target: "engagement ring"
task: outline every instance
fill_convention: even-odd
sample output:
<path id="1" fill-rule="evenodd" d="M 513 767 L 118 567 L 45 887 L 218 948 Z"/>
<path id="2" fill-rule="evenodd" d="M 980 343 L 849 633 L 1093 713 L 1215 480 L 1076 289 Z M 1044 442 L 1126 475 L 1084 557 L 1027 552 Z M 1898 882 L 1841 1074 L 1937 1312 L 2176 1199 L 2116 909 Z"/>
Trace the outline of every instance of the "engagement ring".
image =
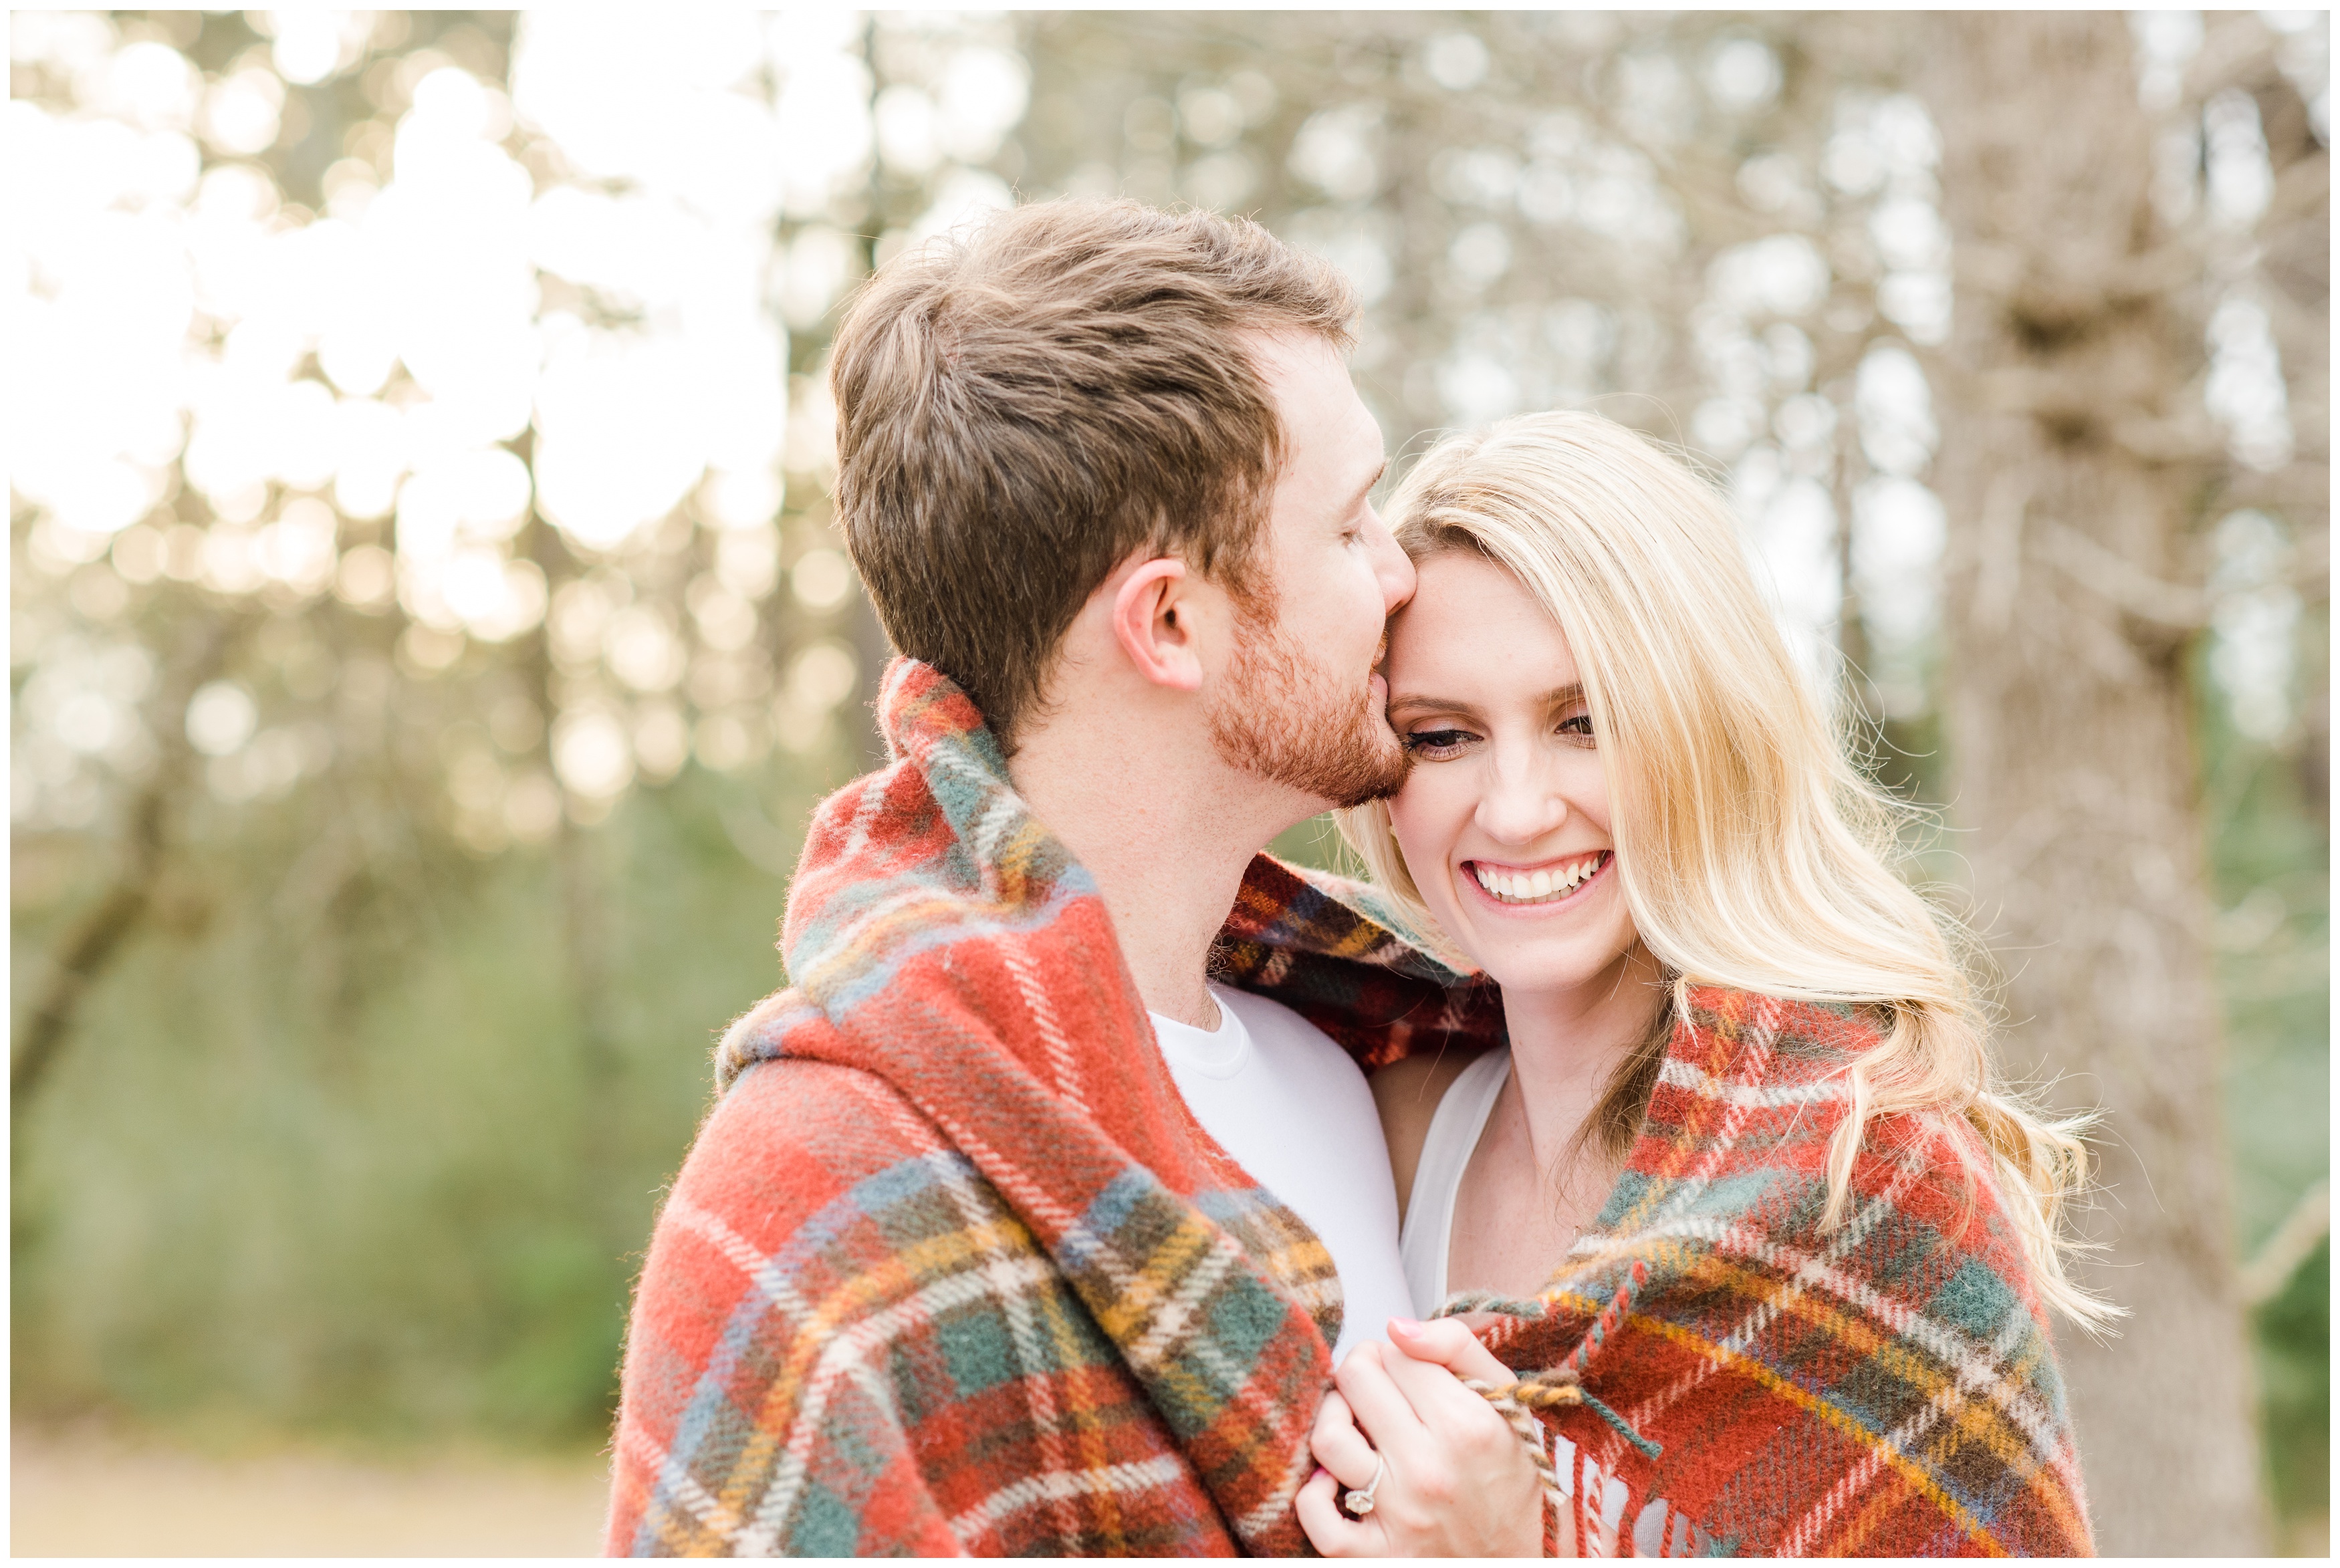
<path id="1" fill-rule="evenodd" d="M 1374 1494 L 1389 1472 L 1385 1458 L 1377 1453 L 1375 1474 L 1364 1488 L 1349 1490 L 1343 1495 L 1342 1502 L 1345 1510 L 1355 1517 L 1362 1518 L 1371 1514 L 1374 1506 Z"/>

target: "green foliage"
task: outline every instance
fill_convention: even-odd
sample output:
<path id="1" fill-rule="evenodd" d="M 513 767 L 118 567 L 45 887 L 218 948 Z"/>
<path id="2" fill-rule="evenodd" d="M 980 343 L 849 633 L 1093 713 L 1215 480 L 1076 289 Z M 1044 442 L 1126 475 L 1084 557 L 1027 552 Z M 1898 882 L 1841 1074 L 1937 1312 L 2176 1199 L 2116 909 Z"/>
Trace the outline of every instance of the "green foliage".
<path id="1" fill-rule="evenodd" d="M 2327 745 L 2314 725 L 2276 747 L 2237 735 L 2213 684 L 2206 680 L 2199 720 L 2213 890 L 2221 912 L 2213 926 L 2227 1042 L 2226 1112 L 2234 1172 L 2236 1239 L 2246 1257 L 2256 1250 L 2329 1166 L 2330 1029 L 2329 824 L 2315 794 L 2324 787 L 2317 751 Z M 2280 1513 L 2293 1519 L 2328 1510 L 2330 1451 L 2329 1240 L 2254 1316 L 2265 1439 L 2272 1492 Z M 2301 639 L 2304 666 L 2315 679 L 2324 632 L 2319 610 Z"/>
<path id="2" fill-rule="evenodd" d="M 2298 1269 L 2285 1290 L 2258 1311 L 2254 1317 L 2270 1484 L 2278 1512 L 2287 1518 L 2310 1517 L 2328 1513 L 2330 1486 L 2330 1248 L 2328 1238 Z"/>
<path id="3" fill-rule="evenodd" d="M 592 1443 L 604 1439 L 628 1295 L 662 1184 L 678 1166 L 710 1090 L 707 1053 L 720 1027 L 781 979 L 772 945 L 784 885 L 731 846 L 722 815 L 763 809 L 741 784 L 694 771 L 666 791 L 638 794 L 600 832 L 479 863 L 420 840 L 411 874 L 392 884 L 357 872 L 317 919 L 284 919 L 289 843 L 311 823 L 259 821 L 201 844 L 194 878 L 211 895 L 203 916 L 139 939 L 89 1004 L 69 1054 L 17 1139 L 15 1346 L 20 1413 L 107 1407 L 164 1422 L 259 1425 L 421 1438 L 464 1429 L 531 1442 Z M 775 788 L 782 823 L 799 824 L 818 780 Z M 17 922 L 18 973 L 56 925 L 55 916 Z"/>
<path id="4" fill-rule="evenodd" d="M 1870 251 L 1881 183 L 1861 181 L 1864 47 L 1904 34 L 1856 15 L 1458 14 L 1148 15 L 1062 12 L 1001 19 L 878 16 L 867 30 L 873 85 L 939 92 L 960 43 L 1018 35 L 1033 90 L 1026 123 L 965 170 L 887 156 L 817 214 L 785 213 L 769 259 L 791 372 L 787 511 L 767 527 L 716 528 L 700 497 L 613 556 L 574 550 L 534 515 L 508 545 L 546 573 L 552 623 L 505 643 L 432 641 L 386 602 L 337 578 L 342 602 L 274 587 L 212 671 L 256 700 L 262 741 L 327 734 L 322 756 L 266 788 L 235 756 L 206 764 L 144 923 L 88 994 L 56 1070 L 16 1117 L 12 1208 L 14 1398 L 20 1415 L 109 1410 L 159 1424 L 435 1441 L 460 1434 L 595 1446 L 606 1440 L 626 1303 L 658 1200 L 709 1100 L 708 1049 L 724 1022 L 780 981 L 772 941 L 798 834 L 812 801 L 854 765 L 798 654 L 849 637 L 865 683 L 879 651 L 872 626 L 804 563 L 829 549 L 818 386 L 837 292 L 944 209 L 946 173 L 985 173 L 1027 193 L 1112 192 L 1244 211 L 1380 281 L 1353 363 L 1392 446 L 1518 406 L 1591 406 L 1693 441 L 1720 467 L 1798 404 L 1810 461 L 1846 516 L 1875 455 L 1828 429 L 1865 437 L 1853 384 L 1870 346 L 1924 325 L 1885 318 Z M 168 751 L 186 726 L 168 677 L 248 594 L 167 553 L 223 520 L 179 464 L 165 498 L 105 555 L 64 554 L 37 507 L 14 503 L 19 803 L 11 938 L 20 1027 L 67 932 L 101 901 L 119 863 L 121 804 L 154 764 L 136 745 L 106 761 L 106 808 L 50 730 L 109 681 L 96 654 L 137 643 L 156 672 L 108 696 Z M 2328 1167 L 2328 843 L 2317 725 L 2278 749 L 2237 735 L 2206 676 L 2199 722 L 2226 1031 L 2238 1242 L 2247 1256 Z M 206 165 L 267 166 L 291 227 L 346 213 L 397 171 L 394 128 L 429 73 L 451 64 L 507 87 L 507 14 L 379 13 L 362 68 L 289 89 L 279 143 L 256 156 L 213 148 Z M 2328 1246 L 2255 1315 L 2274 1495 L 2294 1518 L 2328 1505 Z M 744 761 L 775 740 L 820 753 L 633 791 L 601 825 L 553 754 L 560 717 L 594 710 L 637 719 L 737 721 L 712 754 Z M 1797 321 L 1710 310 L 1722 260 L 1810 228 L 1838 274 Z M 124 15 L 122 38 L 165 39 L 214 77 L 268 58 L 259 12 Z M 1919 804 L 1942 799 L 1944 725 L 1928 706 L 1879 725 L 1867 762 L 1880 784 Z M 630 605 L 635 639 L 690 641 L 689 678 L 611 684 L 600 619 Z M 613 333 L 652 327 L 623 292 L 542 271 L 543 309 Z M 20 48 L 17 98 L 86 121 L 103 74 L 28 64 Z M 524 124 L 501 141 L 540 192 L 590 181 Z M 1286 858 L 1353 871 L 1326 818 L 1278 838 Z M 1954 837 L 1918 833 L 1920 874 L 1961 882 Z M 348 516 L 337 541 L 352 552 L 398 543 L 387 519 Z M 505 803 L 570 786 L 560 827 Z M 2301 666 L 2323 668 L 2321 606 L 2312 606 Z M 24 777 L 73 809 L 28 815 Z M 1865 669 L 1864 606 L 1838 633 Z M 229 320 L 203 318 L 190 341 L 205 356 Z M 749 645 L 722 628 L 765 604 Z M 410 407 L 403 370 L 382 396 Z"/>
<path id="5" fill-rule="evenodd" d="M 1290 863 L 1355 876 L 1363 874 L 1359 861 L 1342 840 L 1332 817 L 1328 813 L 1307 820 L 1278 835 L 1269 847 L 1269 853 Z"/>

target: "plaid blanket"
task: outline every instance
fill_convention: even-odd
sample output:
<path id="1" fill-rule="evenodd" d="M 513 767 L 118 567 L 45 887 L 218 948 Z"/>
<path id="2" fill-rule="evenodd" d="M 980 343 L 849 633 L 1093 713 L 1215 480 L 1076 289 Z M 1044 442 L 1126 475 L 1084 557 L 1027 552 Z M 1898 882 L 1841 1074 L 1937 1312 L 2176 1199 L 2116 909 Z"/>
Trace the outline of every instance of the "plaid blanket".
<path id="1" fill-rule="evenodd" d="M 897 661 L 880 701 L 896 761 L 820 807 L 790 897 L 782 948 L 796 982 L 738 1021 L 717 1053 L 720 1097 L 659 1215 L 628 1336 L 607 1547 L 614 1553 L 1284 1553 L 1305 1548 L 1290 1510 L 1341 1309 L 1329 1257 L 1298 1220 L 1245 1178 L 1195 1123 L 1171 1082 L 1091 882 L 1022 806 L 974 706 L 936 671 Z M 1621 1182 L 1552 1287 L 1533 1302 L 1455 1301 L 1498 1312 L 1487 1339 L 1509 1365 L 1572 1376 L 1594 1399 L 1540 1415 L 1562 1506 L 1588 1553 L 2081 1553 L 2091 1547 L 2069 1425 L 2041 1313 L 1979 1142 L 1965 1127 L 1892 1118 L 1871 1128 L 1847 1225 L 1821 1232 L 1826 1139 L 1845 1109 L 1839 1069 L 1874 1039 L 1851 1014 L 1701 988 L 1673 1034 L 1647 1123 Z M 1213 957 L 1218 977 L 1291 1004 L 1372 1066 L 1422 1050 L 1481 1050 L 1503 1039 L 1492 989 L 1443 965 L 1374 889 L 1258 859 Z"/>
<path id="2" fill-rule="evenodd" d="M 1599 1403 L 1543 1413 L 1561 1507 L 1583 1549 L 1651 1555 L 2085 1555 L 2094 1551 L 2073 1436 L 2045 1317 L 1979 1138 L 1962 1122 L 1897 1117 L 1872 1122 L 1853 1175 L 1853 1204 L 1839 1228 L 1821 1230 L 1827 1141 L 1849 1105 L 1840 1070 L 1877 1037 L 1848 1011 L 1696 987 L 1672 1037 L 1647 1119 L 1622 1179 L 1552 1284 L 1530 1303 L 1458 1297 L 1445 1310 L 1491 1308 L 1502 1315 L 1482 1336 L 1508 1366 L 1574 1371 Z"/>
<path id="3" fill-rule="evenodd" d="M 781 946 L 794 984 L 735 1023 L 718 1050 L 721 1095 L 663 1206 L 639 1288 L 624 1366 L 607 1548 L 615 1553 L 1293 1553 L 1304 1548 L 1290 1501 L 1313 1467 L 1305 1445 L 1341 1320 L 1337 1277 L 1322 1243 L 1201 1131 L 1175 1090 L 1091 880 L 1013 794 L 997 747 L 967 698 L 930 667 L 897 660 L 880 699 L 895 761 L 819 807 L 789 898 Z M 1486 1040 L 1493 1002 L 1372 922 L 1263 859 L 1230 927 L 1228 962 L 1283 988 L 1357 1050 L 1390 1059 L 1425 1040 Z"/>

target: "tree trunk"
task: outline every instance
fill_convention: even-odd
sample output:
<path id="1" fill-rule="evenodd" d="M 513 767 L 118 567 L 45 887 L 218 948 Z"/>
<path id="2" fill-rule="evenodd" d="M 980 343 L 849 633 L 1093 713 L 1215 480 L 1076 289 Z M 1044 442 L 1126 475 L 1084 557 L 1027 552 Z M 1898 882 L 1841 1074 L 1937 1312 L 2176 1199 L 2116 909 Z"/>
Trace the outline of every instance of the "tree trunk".
<path id="1" fill-rule="evenodd" d="M 1972 865 L 1976 922 L 2005 971 L 2009 1067 L 2054 1078 L 2059 1104 L 2101 1106 L 2099 1199 L 2082 1227 L 2107 1249 L 2080 1276 L 2132 1311 L 2116 1339 L 2058 1333 L 2101 1550 L 2109 1554 L 2254 1554 L 2267 1549 L 2250 1364 L 2233 1258 L 2220 1105 L 2218 1014 L 2204 937 L 2209 910 L 2186 656 L 2202 616 L 2197 529 L 2223 458 L 2196 393 L 2204 355 L 2202 278 L 2157 231 L 2148 199 L 2153 128 L 2140 107 L 2129 35 L 2120 15 L 1996 13 L 1937 17 L 1922 69 L 1945 146 L 1940 183 L 1957 251 L 1957 328 L 1938 370 L 1943 443 L 1936 479 L 1949 516 L 1945 698 L 1958 849 Z"/>
<path id="2" fill-rule="evenodd" d="M 193 782 L 195 759 L 183 730 L 183 715 L 194 691 L 219 675 L 258 622 L 252 614 L 235 614 L 197 632 L 171 669 L 151 710 L 158 724 L 160 754 L 147 781 L 126 808 L 122 839 L 123 857 L 112 885 L 62 941 L 26 1021 L 14 1032 L 10 1100 L 12 1127 L 22 1119 L 62 1056 L 90 991 L 148 920 L 160 872 Z"/>

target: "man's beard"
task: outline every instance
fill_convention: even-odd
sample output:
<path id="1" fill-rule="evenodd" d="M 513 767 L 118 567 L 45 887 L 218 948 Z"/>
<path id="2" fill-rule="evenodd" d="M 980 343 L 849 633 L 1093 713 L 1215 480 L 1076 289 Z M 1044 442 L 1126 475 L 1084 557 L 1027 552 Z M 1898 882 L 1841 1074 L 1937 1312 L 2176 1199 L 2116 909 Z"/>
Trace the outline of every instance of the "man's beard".
<path id="1" fill-rule="evenodd" d="M 1209 715 L 1209 735 L 1219 755 L 1232 765 L 1341 808 L 1387 797 L 1404 781 L 1410 761 L 1367 685 L 1346 686 L 1310 662 L 1285 637 L 1273 608 L 1239 607 L 1238 637 L 1226 680 Z"/>

